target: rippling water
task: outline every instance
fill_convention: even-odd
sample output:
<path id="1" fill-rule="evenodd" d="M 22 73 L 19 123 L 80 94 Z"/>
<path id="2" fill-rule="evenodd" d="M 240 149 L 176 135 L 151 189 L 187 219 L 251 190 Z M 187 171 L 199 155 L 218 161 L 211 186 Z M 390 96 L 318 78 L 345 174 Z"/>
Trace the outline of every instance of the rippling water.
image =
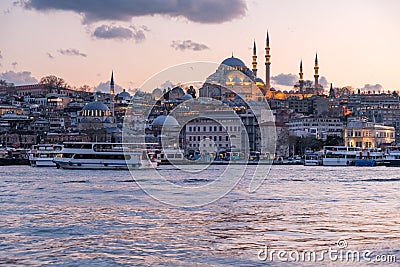
<path id="1" fill-rule="evenodd" d="M 398 263 L 400 259 L 400 169 L 380 167 L 373 168 L 333 167 L 273 166 L 269 178 L 255 194 L 247 192 L 248 183 L 245 179 L 231 192 L 221 199 L 209 205 L 197 208 L 176 208 L 160 203 L 143 193 L 127 171 L 82 171 L 14 166 L 0 167 L 0 264 L 17 265 L 107 266 L 138 265 L 187 266 L 227 266 L 286 265 L 282 262 L 260 261 L 256 255 L 265 245 L 282 250 L 319 250 L 336 246 L 337 239 L 345 239 L 348 243 L 348 248 L 361 250 L 370 249 L 376 254 L 395 255 Z M 169 167 L 160 172 L 182 183 L 198 185 L 214 179 L 215 168 L 204 172 L 199 176 L 188 176 Z M 324 262 L 324 266 L 335 262 Z"/>

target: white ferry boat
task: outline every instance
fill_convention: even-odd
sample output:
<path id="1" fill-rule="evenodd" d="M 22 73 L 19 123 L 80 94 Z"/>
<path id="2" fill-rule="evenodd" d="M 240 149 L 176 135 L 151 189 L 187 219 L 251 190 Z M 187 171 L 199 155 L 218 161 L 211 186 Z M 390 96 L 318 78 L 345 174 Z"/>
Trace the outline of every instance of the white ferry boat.
<path id="1" fill-rule="evenodd" d="M 172 163 L 177 162 L 181 162 L 185 160 L 183 151 L 182 149 L 166 148 L 165 150 L 164 148 L 158 156 L 158 160 L 159 158 L 160 162 L 167 162 Z"/>
<path id="2" fill-rule="evenodd" d="M 388 146 L 386 149 L 384 160 L 384 165 L 387 166 L 391 167 L 393 166 L 400 167 L 400 146 Z"/>
<path id="3" fill-rule="evenodd" d="M 146 169 L 154 169 L 157 167 L 157 163 L 150 161 L 146 149 L 143 148 L 143 144 L 135 143 L 77 143 L 64 143 L 63 148 L 53 161 L 56 164 L 57 168 L 72 169 L 99 169 L 103 170 L 108 169 L 108 170 L 125 169 L 135 169 L 139 170 Z"/>
<path id="4" fill-rule="evenodd" d="M 314 152 L 315 153 L 311 153 L 309 152 L 305 154 L 304 159 L 304 165 L 307 166 L 318 166 L 322 165 L 322 154 Z"/>
<path id="5" fill-rule="evenodd" d="M 355 164 L 356 155 L 363 151 L 358 147 L 335 146 L 326 146 L 324 147 L 323 148 L 323 156 L 322 160 L 323 166 L 350 166 Z"/>
<path id="6" fill-rule="evenodd" d="M 54 167 L 56 166 L 54 162 L 53 161 L 54 157 L 62 150 L 62 145 L 44 144 L 33 145 L 29 153 L 29 162 L 32 167 Z"/>

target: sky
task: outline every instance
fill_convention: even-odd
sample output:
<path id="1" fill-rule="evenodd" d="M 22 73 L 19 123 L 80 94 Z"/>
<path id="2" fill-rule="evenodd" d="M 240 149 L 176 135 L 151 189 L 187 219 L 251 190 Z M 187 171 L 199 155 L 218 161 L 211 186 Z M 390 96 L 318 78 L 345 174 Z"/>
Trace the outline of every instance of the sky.
<path id="1" fill-rule="evenodd" d="M 400 51 L 400 37 L 398 33 L 400 26 L 400 0 L 339 0 L 331 1 L 309 0 L 217 0 L 91 0 L 81 1 L 59 0 L 1 0 L 0 5 L 1 40 L 0 45 L 0 78 L 16 84 L 28 84 L 37 82 L 42 76 L 53 75 L 64 78 L 69 85 L 78 87 L 84 85 L 106 87 L 113 69 L 115 81 L 122 88 L 131 89 L 140 87 L 145 81 L 157 73 L 171 66 L 196 61 L 203 61 L 219 63 L 232 54 L 241 59 L 251 68 L 253 40 L 256 40 L 258 59 L 258 77 L 265 79 L 264 53 L 266 30 L 269 32 L 271 51 L 271 74 L 274 88 L 288 88 L 298 79 L 299 63 L 302 58 L 304 78 L 313 80 L 314 53 L 318 53 L 321 81 L 326 86 L 332 82 L 335 87 L 350 86 L 367 90 L 400 90 Z"/>

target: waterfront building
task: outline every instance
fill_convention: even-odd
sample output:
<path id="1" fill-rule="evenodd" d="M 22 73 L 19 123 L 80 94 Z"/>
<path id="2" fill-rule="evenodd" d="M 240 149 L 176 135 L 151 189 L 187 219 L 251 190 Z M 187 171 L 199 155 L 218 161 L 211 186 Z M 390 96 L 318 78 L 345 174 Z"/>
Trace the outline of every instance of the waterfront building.
<path id="1" fill-rule="evenodd" d="M 327 117 L 307 116 L 309 117 L 305 117 L 290 119 L 288 123 L 290 134 L 297 136 L 312 136 L 317 139 L 326 140 L 330 136 L 339 137 L 343 137 L 343 124 L 339 118 Z"/>
<path id="2" fill-rule="evenodd" d="M 391 126 L 385 126 L 381 124 L 366 121 L 361 119 L 355 118 L 350 118 L 347 125 L 344 129 L 344 136 L 345 144 L 350 147 L 372 148 L 378 148 L 383 145 L 387 145 L 392 144 L 395 140 L 395 128 Z"/>
<path id="3" fill-rule="evenodd" d="M 206 116 L 189 121 L 185 126 L 186 137 L 183 146 L 186 153 L 190 150 L 193 150 L 201 152 L 204 150 L 208 151 L 207 147 L 213 147 L 218 151 L 230 149 L 244 150 L 243 148 L 245 139 L 244 135 L 246 134 L 244 126 L 236 114 L 233 111 L 227 110 L 226 111 L 208 112 Z"/>

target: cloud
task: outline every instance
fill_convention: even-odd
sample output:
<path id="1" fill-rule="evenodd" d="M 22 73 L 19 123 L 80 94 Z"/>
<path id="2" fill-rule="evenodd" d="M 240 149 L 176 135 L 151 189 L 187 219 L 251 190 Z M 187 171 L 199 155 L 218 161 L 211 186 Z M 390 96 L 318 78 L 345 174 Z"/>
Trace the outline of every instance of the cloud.
<path id="1" fill-rule="evenodd" d="M 361 91 L 380 91 L 384 89 L 382 85 L 380 84 L 374 84 L 376 85 L 370 84 L 365 84 L 363 88 L 361 88 Z"/>
<path id="2" fill-rule="evenodd" d="M 10 83 L 14 83 L 15 85 L 34 84 L 38 83 L 38 80 L 32 76 L 31 72 L 27 71 L 18 72 L 10 71 L 6 71 L 8 72 L 0 73 L 0 78 Z"/>
<path id="3" fill-rule="evenodd" d="M 296 84 L 298 82 L 299 78 L 297 75 L 289 73 L 290 74 L 286 74 L 282 73 L 276 76 L 272 76 L 271 79 L 273 81 L 277 84 L 280 85 L 288 86 L 292 86 Z"/>
<path id="4" fill-rule="evenodd" d="M 143 26 L 139 27 L 141 28 L 137 28 L 134 26 L 129 27 L 131 28 L 126 28 L 121 26 L 105 25 L 101 25 L 94 30 L 93 36 L 100 39 L 119 39 L 121 40 L 134 39 L 137 43 L 142 41 L 146 39 L 145 32 L 145 31 L 149 31 L 147 27 Z"/>
<path id="5" fill-rule="evenodd" d="M 59 10 L 75 12 L 83 16 L 83 23 L 92 23 L 98 21 L 110 20 L 117 21 L 129 21 L 134 17 L 142 16 L 165 15 L 171 17 L 183 17 L 191 21 L 201 23 L 220 23 L 243 17 L 246 13 L 247 9 L 247 5 L 245 0 L 221 0 L 217 1 L 213 0 L 138 0 L 134 1 L 120 0 L 90 0 L 82 1 L 60 0 L 26 0 L 23 5 L 27 9 L 34 9 L 40 11 Z"/>
<path id="6" fill-rule="evenodd" d="M 63 55 L 70 56 L 79 56 L 86 57 L 88 56 L 84 53 L 82 53 L 77 49 L 61 49 L 57 51 L 59 52 L 59 53 Z"/>
<path id="7" fill-rule="evenodd" d="M 191 40 L 186 40 L 182 41 L 172 41 L 171 48 L 172 46 L 175 50 L 186 51 L 184 50 L 200 51 L 209 49 L 209 47 L 207 45 L 199 43 L 194 42 Z"/>
<path id="8" fill-rule="evenodd" d="M 48 52 L 46 53 L 47 55 L 50 59 L 54 59 L 54 56 L 50 53 Z"/>
<path id="9" fill-rule="evenodd" d="M 16 62 L 14 62 L 10 65 L 12 65 L 15 70 L 18 65 L 18 63 Z"/>
<path id="10" fill-rule="evenodd" d="M 175 87 L 175 85 L 169 80 L 165 81 L 165 82 L 161 84 L 159 88 L 162 89 L 166 89 L 170 88 L 171 89 Z"/>
<path id="11" fill-rule="evenodd" d="M 105 81 L 107 82 L 102 82 L 98 84 L 98 85 L 94 87 L 94 91 L 96 92 L 98 91 L 103 92 L 107 92 L 107 94 L 110 90 L 110 81 Z M 124 91 L 122 90 L 124 89 L 120 86 L 116 84 L 115 85 L 115 93 Z"/>
<path id="12" fill-rule="evenodd" d="M 0 49 L 0 68 L 2 65 L 1 60 L 3 59 L 2 52 Z"/>

